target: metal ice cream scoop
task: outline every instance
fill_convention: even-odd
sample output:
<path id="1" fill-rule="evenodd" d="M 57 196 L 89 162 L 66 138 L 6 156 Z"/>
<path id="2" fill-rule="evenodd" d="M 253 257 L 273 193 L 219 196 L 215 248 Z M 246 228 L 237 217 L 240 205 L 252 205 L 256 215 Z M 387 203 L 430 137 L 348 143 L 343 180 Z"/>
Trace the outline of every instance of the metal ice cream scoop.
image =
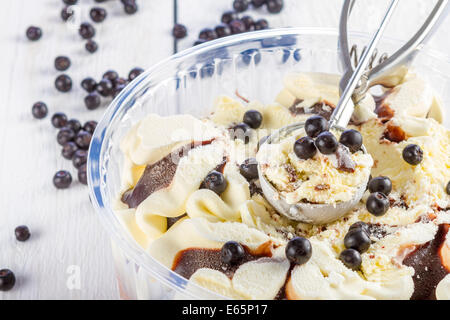
<path id="1" fill-rule="evenodd" d="M 420 30 L 411 40 L 389 59 L 384 62 L 383 67 L 371 71 L 368 67 L 373 61 L 373 55 L 385 29 L 397 5 L 400 0 L 392 0 L 380 25 L 362 55 L 355 69 L 351 65 L 347 39 L 347 20 L 355 0 L 345 0 L 341 14 L 339 43 L 340 57 L 345 70 L 340 82 L 341 97 L 329 121 L 329 129 L 342 131 L 347 127 L 354 110 L 354 104 L 359 102 L 367 91 L 371 83 L 394 68 L 402 64 L 411 62 L 418 48 L 430 35 L 445 10 L 448 0 L 440 0 L 430 16 Z M 357 189 L 351 200 L 343 202 L 338 202 L 331 204 L 316 204 L 299 202 L 294 204 L 288 204 L 282 195 L 266 178 L 259 163 L 258 170 L 261 187 L 266 198 L 278 212 L 291 219 L 308 223 L 321 224 L 328 223 L 340 218 L 350 211 L 361 199 L 366 189 L 369 176 Z M 276 143 L 293 132 L 304 127 L 305 123 L 301 122 L 284 127 L 272 134 L 264 143 Z M 362 149 L 365 154 L 366 150 L 363 145 Z"/>

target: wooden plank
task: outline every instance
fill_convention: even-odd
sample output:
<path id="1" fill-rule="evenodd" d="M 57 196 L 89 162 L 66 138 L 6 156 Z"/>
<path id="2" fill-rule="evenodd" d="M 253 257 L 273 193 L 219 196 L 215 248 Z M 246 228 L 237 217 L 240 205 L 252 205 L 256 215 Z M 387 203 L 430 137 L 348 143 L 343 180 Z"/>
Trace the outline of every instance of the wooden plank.
<path id="1" fill-rule="evenodd" d="M 101 4 L 108 10 L 108 16 L 103 24 L 95 24 L 100 51 L 92 55 L 84 50 L 84 43 L 76 32 L 79 21 L 88 21 L 88 10 L 94 1 L 79 1 L 80 5 L 77 9 L 83 16 L 74 24 L 64 24 L 59 15 L 63 6 L 61 0 L 18 0 L 5 2 L 0 13 L 2 50 L 0 88 L 3 115 L 0 119 L 0 145 L 3 155 L 0 159 L 0 248 L 0 268 L 9 268 L 15 272 L 18 283 L 12 291 L 0 294 L 0 299 L 114 299 L 118 298 L 109 240 L 108 236 L 100 224 L 89 201 L 87 187 L 80 185 L 71 163 L 60 156 L 61 148 L 55 141 L 57 131 L 50 126 L 50 114 L 61 111 L 81 120 L 99 119 L 105 107 L 93 112 L 86 109 L 83 102 L 84 93 L 80 87 L 81 80 L 88 75 L 99 79 L 108 68 L 113 68 L 126 77 L 130 69 L 136 66 L 147 67 L 172 54 L 173 44 L 170 34 L 173 22 L 173 10 L 172 1 L 139 1 L 140 11 L 134 16 L 125 15 L 119 1 Z M 58 73 L 52 65 L 56 55 L 68 55 L 72 61 L 72 67 L 66 72 L 72 77 L 74 84 L 72 92 L 66 94 L 56 93 L 53 82 Z M 70 189 L 64 191 L 56 190 L 52 184 L 52 176 L 59 169 L 69 169 L 75 181 Z M 46 101 L 50 110 L 49 118 L 40 121 L 31 117 L 31 105 L 38 100 Z M 21 224 L 29 225 L 33 236 L 28 242 L 18 243 L 14 237 L 14 228 Z M 44 35 L 40 41 L 32 43 L 25 39 L 25 30 L 30 24 L 43 27 Z M 80 267 L 81 289 L 70 290 L 66 285 L 72 266 Z"/>

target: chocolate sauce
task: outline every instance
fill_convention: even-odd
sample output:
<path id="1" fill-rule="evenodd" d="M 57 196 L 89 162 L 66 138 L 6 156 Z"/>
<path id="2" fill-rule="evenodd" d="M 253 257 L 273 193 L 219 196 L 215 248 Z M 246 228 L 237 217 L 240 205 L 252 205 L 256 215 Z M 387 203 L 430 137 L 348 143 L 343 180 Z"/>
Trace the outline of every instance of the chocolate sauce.
<path id="1" fill-rule="evenodd" d="M 384 139 L 388 140 L 392 142 L 397 143 L 401 142 L 407 139 L 407 138 L 406 134 L 402 128 L 388 123 L 386 129 L 383 134 L 381 138 Z"/>
<path id="2" fill-rule="evenodd" d="M 122 197 L 122 201 L 127 204 L 128 204 L 129 208 L 136 208 L 149 196 L 153 193 L 164 188 L 168 187 L 171 183 L 176 172 L 178 165 L 180 159 L 188 154 L 189 151 L 199 146 L 211 144 L 213 140 L 207 140 L 209 141 L 195 142 L 186 145 L 176 150 L 160 160 L 152 164 L 147 165 L 142 176 L 134 188 L 131 192 L 127 191 Z"/>
<path id="3" fill-rule="evenodd" d="M 181 219 L 187 216 L 187 213 L 186 213 L 182 215 L 177 217 L 171 217 L 173 218 L 169 217 L 167 219 L 167 229 L 169 229 L 171 227 L 177 222 Z"/>
<path id="4" fill-rule="evenodd" d="M 260 186 L 256 184 L 256 182 L 255 181 L 251 181 L 249 184 L 250 195 L 252 196 L 256 194 L 260 194 L 258 195 L 264 196 L 263 192 Z"/>
<path id="5" fill-rule="evenodd" d="M 328 120 L 329 120 L 333 111 L 335 107 L 335 106 L 330 103 L 326 101 L 316 103 L 312 106 L 309 108 L 307 108 L 308 112 L 307 113 L 304 107 L 298 107 L 296 106 L 304 100 L 296 99 L 293 104 L 289 109 L 292 115 L 297 116 L 297 115 L 306 114 L 317 114 L 323 117 Z"/>
<path id="6" fill-rule="evenodd" d="M 238 268 L 243 264 L 247 262 L 256 260 L 263 257 L 270 257 L 272 256 L 270 248 L 262 247 L 266 245 L 264 243 L 262 246 L 253 252 L 247 247 L 243 245 L 245 253 L 244 257 L 240 263 L 232 265 L 229 265 L 222 262 L 221 253 L 221 249 L 190 248 L 178 252 L 173 262 L 172 270 L 184 277 L 188 280 L 198 269 L 207 268 L 219 271 L 225 274 L 231 279 Z"/>
<path id="7" fill-rule="evenodd" d="M 414 286 L 414 292 L 410 300 L 436 300 L 436 288 L 439 283 L 450 271 L 444 265 L 440 255 L 440 251 L 445 242 L 446 236 L 449 230 L 450 224 L 440 224 L 434 239 L 422 245 L 420 245 L 403 260 L 403 264 L 414 268 L 416 274 L 413 276 Z"/>
<path id="8" fill-rule="evenodd" d="M 337 148 L 336 154 L 338 165 L 338 169 L 342 171 L 347 172 L 353 173 L 355 171 L 356 165 L 354 161 L 352 159 L 350 154 L 348 150 L 340 145 L 339 144 L 338 150 Z"/>

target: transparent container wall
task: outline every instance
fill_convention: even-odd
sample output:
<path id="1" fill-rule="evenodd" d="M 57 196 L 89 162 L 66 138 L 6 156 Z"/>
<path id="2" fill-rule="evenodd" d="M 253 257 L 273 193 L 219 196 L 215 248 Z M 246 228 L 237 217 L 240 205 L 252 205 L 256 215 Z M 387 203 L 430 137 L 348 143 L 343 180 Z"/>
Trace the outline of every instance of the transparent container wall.
<path id="1" fill-rule="evenodd" d="M 120 175 L 122 168 L 122 157 L 119 146 L 121 140 L 133 125 L 150 113 L 157 113 L 163 116 L 185 113 L 200 117 L 210 114 L 217 96 L 226 95 L 236 98 L 236 93 L 249 100 L 257 100 L 263 103 L 272 103 L 283 86 L 284 75 L 294 72 L 321 72 L 339 74 L 337 47 L 337 33 L 328 31 L 304 31 L 304 34 L 296 35 L 291 31 L 279 31 L 279 35 L 273 36 L 274 32 L 246 38 L 241 41 L 226 42 L 221 46 L 201 46 L 171 59 L 156 67 L 131 84 L 113 103 L 99 126 L 100 132 L 96 132 L 91 159 L 98 152 L 99 156 L 98 165 L 93 159 L 91 167 L 94 186 L 92 190 L 96 198 L 103 221 L 113 237 L 113 250 L 122 297 L 136 299 L 212 298 L 216 297 L 201 289 L 186 289 L 187 281 L 162 266 L 146 254 L 131 238 L 123 228 L 111 209 L 121 189 Z M 450 67 L 448 62 L 436 53 L 421 53 L 416 60 L 415 67 L 423 77 L 427 78 L 441 96 L 446 106 L 449 104 L 449 82 Z M 378 51 L 392 53 L 400 44 L 396 41 L 384 41 Z M 362 47 L 368 40 L 368 36 L 356 35 L 351 38 Z"/>

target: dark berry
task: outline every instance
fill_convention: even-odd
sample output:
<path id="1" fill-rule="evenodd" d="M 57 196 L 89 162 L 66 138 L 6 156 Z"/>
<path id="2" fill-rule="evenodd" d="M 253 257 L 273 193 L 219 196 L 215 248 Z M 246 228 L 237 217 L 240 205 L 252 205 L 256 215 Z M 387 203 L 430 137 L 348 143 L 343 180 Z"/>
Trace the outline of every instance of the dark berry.
<path id="1" fill-rule="evenodd" d="M 338 142 L 334 135 L 330 132 L 327 131 L 320 133 L 316 139 L 315 144 L 317 148 L 322 154 L 326 154 L 326 155 L 334 153 L 337 150 L 338 146 Z"/>
<path id="2" fill-rule="evenodd" d="M 51 121 L 52 125 L 56 128 L 61 128 L 66 126 L 68 120 L 66 115 L 63 113 L 55 113 L 52 117 Z"/>
<path id="3" fill-rule="evenodd" d="M 186 37 L 187 35 L 187 29 L 184 25 L 180 24 L 177 24 L 173 27 L 172 34 L 176 39 L 182 39 Z"/>
<path id="4" fill-rule="evenodd" d="M 254 129 L 258 129 L 261 126 L 263 118 L 261 113 L 259 111 L 255 110 L 249 110 L 244 114 L 243 121 L 246 124 L 250 127 Z"/>
<path id="5" fill-rule="evenodd" d="M 110 96 L 113 92 L 114 87 L 112 82 L 110 80 L 106 79 L 102 79 L 97 85 L 96 91 L 97 89 L 97 91 L 101 96 L 106 97 Z"/>
<path id="6" fill-rule="evenodd" d="M 78 169 L 78 178 L 79 182 L 85 185 L 87 185 L 87 167 L 85 164 Z"/>
<path id="7" fill-rule="evenodd" d="M 195 41 L 193 45 L 194 46 L 200 45 L 206 43 L 207 41 L 203 39 L 199 39 Z"/>
<path id="8" fill-rule="evenodd" d="M 346 235 L 344 239 L 344 244 L 347 249 L 354 249 L 361 253 L 362 253 L 366 252 L 369 248 L 371 243 L 371 241 L 367 232 L 366 232 L 362 229 L 354 229 L 349 231 Z"/>
<path id="9" fill-rule="evenodd" d="M 283 10 L 283 4 L 284 6 L 283 0 L 267 0 L 266 3 L 268 11 L 275 14 L 281 12 L 282 8 Z"/>
<path id="10" fill-rule="evenodd" d="M 212 40 L 217 39 L 217 35 L 214 30 L 207 28 L 203 29 L 202 29 L 199 34 L 199 39 L 202 39 L 208 41 Z"/>
<path id="11" fill-rule="evenodd" d="M 450 181 L 449 181 L 446 186 L 446 192 L 449 196 L 450 194 Z"/>
<path id="12" fill-rule="evenodd" d="M 103 22 L 105 19 L 107 15 L 107 11 L 103 8 L 99 7 L 93 7 L 90 11 L 90 16 L 93 21 L 97 23 Z"/>
<path id="13" fill-rule="evenodd" d="M 232 34 L 235 34 L 244 33 L 246 30 L 245 24 L 240 20 L 234 20 L 230 22 L 229 26 Z"/>
<path id="14" fill-rule="evenodd" d="M 26 241 L 30 238 L 31 234 L 29 228 L 26 226 L 23 225 L 21 226 L 16 227 L 15 232 L 15 236 L 17 240 L 22 242 Z"/>
<path id="15" fill-rule="evenodd" d="M 116 71 L 112 70 L 108 70 L 108 71 L 104 73 L 102 77 L 103 79 L 107 79 L 111 81 L 113 83 L 117 80 L 119 79 L 119 75 Z"/>
<path id="16" fill-rule="evenodd" d="M 92 135 L 94 132 L 96 128 L 97 124 L 97 122 L 96 121 L 89 121 L 84 124 L 83 129 L 84 130 L 91 133 Z"/>
<path id="17" fill-rule="evenodd" d="M 99 94 L 95 92 L 91 93 L 87 96 L 84 98 L 84 102 L 87 109 L 90 110 L 94 110 L 98 108 L 100 106 L 101 102 L 101 98 Z"/>
<path id="18" fill-rule="evenodd" d="M 244 24 L 246 28 L 246 31 L 253 31 L 255 28 L 255 23 L 252 17 L 250 16 L 245 16 L 241 18 L 241 20 Z"/>
<path id="19" fill-rule="evenodd" d="M 76 135 L 75 140 L 75 142 L 79 148 L 84 149 L 88 149 L 92 138 L 92 134 L 86 131 L 82 130 Z"/>
<path id="20" fill-rule="evenodd" d="M 128 80 L 124 78 L 120 77 L 116 79 L 113 84 L 117 87 L 117 86 L 126 85 L 129 83 L 129 80 Z"/>
<path id="21" fill-rule="evenodd" d="M 306 120 L 305 125 L 305 130 L 308 136 L 315 138 L 321 133 L 327 130 L 328 130 L 328 123 L 326 119 L 324 117 L 320 116 L 311 116 Z"/>
<path id="22" fill-rule="evenodd" d="M 248 181 L 259 178 L 258 177 L 258 164 L 256 159 L 254 158 L 249 158 L 244 161 L 240 166 L 240 172 Z"/>
<path id="23" fill-rule="evenodd" d="M 354 153 L 360 150 L 362 146 L 363 142 L 363 139 L 361 133 L 356 130 L 352 129 L 343 132 L 341 135 L 339 142 L 345 146 L 348 147 L 351 152 Z"/>
<path id="24" fill-rule="evenodd" d="M 264 30 L 269 28 L 269 24 L 267 20 L 265 19 L 260 19 L 255 22 L 255 30 Z"/>
<path id="25" fill-rule="evenodd" d="M 209 173 L 204 180 L 203 184 L 204 184 L 205 188 L 210 190 L 214 192 L 219 195 L 223 193 L 226 189 L 228 184 L 223 174 L 219 172 L 214 170 Z"/>
<path id="26" fill-rule="evenodd" d="M 76 134 L 73 130 L 66 127 L 65 127 L 61 129 L 60 130 L 57 135 L 57 142 L 61 145 L 63 146 L 64 145 L 68 142 L 72 141 L 75 138 Z"/>
<path id="27" fill-rule="evenodd" d="M 389 195 L 392 190 L 392 184 L 391 180 L 387 177 L 383 176 L 379 176 L 379 177 L 374 178 L 369 181 L 368 188 L 371 193 L 377 192 L 381 192 L 385 195 Z"/>
<path id="28" fill-rule="evenodd" d="M 27 38 L 31 41 L 35 41 L 39 40 L 42 36 L 42 32 L 41 28 L 33 26 L 32 26 L 27 29 L 26 34 Z"/>
<path id="29" fill-rule="evenodd" d="M 96 32 L 94 27 L 89 23 L 85 22 L 86 23 L 82 23 L 79 28 L 79 32 L 80 36 L 84 39 L 91 39 L 95 36 Z"/>
<path id="30" fill-rule="evenodd" d="M 95 53 L 98 49 L 98 45 L 96 41 L 90 39 L 86 42 L 85 47 L 86 50 L 91 53 Z"/>
<path id="31" fill-rule="evenodd" d="M 402 155 L 404 160 L 408 163 L 415 166 L 419 164 L 423 159 L 423 152 L 421 148 L 417 145 L 413 144 L 410 144 L 403 149 Z"/>
<path id="32" fill-rule="evenodd" d="M 317 152 L 317 149 L 315 145 L 314 140 L 310 137 L 305 136 L 299 139 L 294 143 L 294 145 L 293 149 L 298 158 L 305 160 L 309 159 L 315 156 Z"/>
<path id="33" fill-rule="evenodd" d="M 134 14 L 138 11 L 138 7 L 136 3 L 137 2 L 131 1 L 126 1 L 124 5 L 124 9 L 125 13 L 129 14 L 130 15 Z"/>
<path id="34" fill-rule="evenodd" d="M 231 31 L 230 27 L 226 24 L 223 24 L 223 23 L 215 27 L 215 29 L 214 29 L 217 36 L 218 37 L 220 38 L 225 37 L 231 35 Z"/>
<path id="35" fill-rule="evenodd" d="M 75 142 L 70 141 L 65 144 L 62 149 L 62 155 L 65 159 L 70 160 L 72 160 L 75 153 L 78 149 L 79 149 Z"/>
<path id="36" fill-rule="evenodd" d="M 81 85 L 83 89 L 90 93 L 94 92 L 96 89 L 97 84 L 95 80 L 92 78 L 89 77 L 82 80 Z"/>
<path id="37" fill-rule="evenodd" d="M 348 268 L 356 271 L 360 268 L 362 261 L 360 253 L 356 250 L 352 249 L 347 249 L 343 251 L 342 251 L 339 257 L 339 258 L 344 264 Z"/>
<path id="38" fill-rule="evenodd" d="M 32 110 L 33 117 L 37 119 L 42 119 L 46 117 L 48 113 L 48 109 L 46 104 L 42 102 L 38 102 L 33 105 Z"/>
<path id="39" fill-rule="evenodd" d="M 115 98 L 126 86 L 125 84 L 118 84 L 120 85 L 116 85 L 114 88 L 112 96 Z"/>
<path id="40" fill-rule="evenodd" d="M 229 24 L 232 21 L 238 19 L 238 16 L 236 12 L 234 11 L 227 11 L 222 15 L 221 20 L 221 22 L 225 24 Z"/>
<path id="41" fill-rule="evenodd" d="M 77 169 L 81 167 L 83 165 L 87 163 L 87 159 L 88 155 L 86 150 L 77 150 L 74 154 L 72 159 L 72 163 L 75 168 Z"/>
<path id="42" fill-rule="evenodd" d="M 2 269 L 1 271 L 0 269 L 0 291 L 8 291 L 12 289 L 14 287 L 16 280 L 14 273 L 10 270 L 6 269 Z"/>
<path id="43" fill-rule="evenodd" d="M 130 72 L 128 76 L 128 80 L 131 81 L 132 81 L 139 76 L 144 72 L 144 69 L 137 67 L 135 68 L 133 68 Z"/>
<path id="44" fill-rule="evenodd" d="M 301 237 L 295 237 L 289 241 L 286 247 L 285 252 L 286 256 L 289 261 L 298 265 L 302 265 L 309 261 L 312 255 L 312 247 L 310 242 L 308 239 Z"/>
<path id="45" fill-rule="evenodd" d="M 349 232 L 353 230 L 359 229 L 362 230 L 369 235 L 370 235 L 370 231 L 369 226 L 365 223 L 361 221 L 359 221 L 353 224 L 349 227 Z"/>
<path id="46" fill-rule="evenodd" d="M 248 0 L 234 0 L 233 5 L 234 10 L 237 12 L 243 12 L 247 10 L 249 6 L 249 4 Z"/>
<path id="47" fill-rule="evenodd" d="M 66 127 L 71 129 L 76 133 L 77 133 L 81 130 L 82 126 L 79 120 L 76 119 L 72 119 L 67 122 Z"/>
<path id="48" fill-rule="evenodd" d="M 378 217 L 384 215 L 387 211 L 389 209 L 390 203 L 388 199 L 384 194 L 379 192 L 375 192 L 370 195 L 367 200 L 366 205 L 367 210 L 372 214 Z"/>
<path id="49" fill-rule="evenodd" d="M 266 0 L 251 0 L 252 6 L 255 8 L 259 8 L 265 4 L 266 2 Z"/>
<path id="50" fill-rule="evenodd" d="M 231 265 L 233 264 L 237 264 L 242 261 L 245 256 L 245 251 L 243 247 L 238 242 L 232 241 L 227 241 L 223 246 L 221 250 L 221 256 L 223 263 Z"/>
<path id="51" fill-rule="evenodd" d="M 64 3 L 68 5 L 74 5 L 79 1 L 77 0 L 63 0 Z"/>
<path id="52" fill-rule="evenodd" d="M 58 171 L 53 178 L 53 182 L 54 186 L 58 189 L 66 189 L 70 186 L 72 182 L 72 178 L 71 174 L 67 171 L 61 170 L 63 171 Z"/>
<path id="53" fill-rule="evenodd" d="M 61 13 L 61 17 L 63 21 L 67 21 L 73 16 L 74 12 L 73 12 L 72 8 L 68 7 L 66 7 L 62 9 Z"/>
<path id="54" fill-rule="evenodd" d="M 250 140 L 251 133 L 251 129 L 248 125 L 244 123 L 241 123 L 234 126 L 234 127 L 230 129 L 230 133 L 232 140 L 239 139 L 243 141 L 247 144 Z"/>
<path id="55" fill-rule="evenodd" d="M 72 88 L 72 80 L 68 75 L 64 74 L 61 74 L 63 75 L 58 76 L 55 81 L 55 86 L 57 90 L 64 93 L 69 92 Z"/>
<path id="56" fill-rule="evenodd" d="M 65 56 L 58 56 L 55 60 L 54 64 L 56 69 L 59 71 L 63 71 L 67 70 L 71 66 L 71 62 L 69 58 Z"/>

